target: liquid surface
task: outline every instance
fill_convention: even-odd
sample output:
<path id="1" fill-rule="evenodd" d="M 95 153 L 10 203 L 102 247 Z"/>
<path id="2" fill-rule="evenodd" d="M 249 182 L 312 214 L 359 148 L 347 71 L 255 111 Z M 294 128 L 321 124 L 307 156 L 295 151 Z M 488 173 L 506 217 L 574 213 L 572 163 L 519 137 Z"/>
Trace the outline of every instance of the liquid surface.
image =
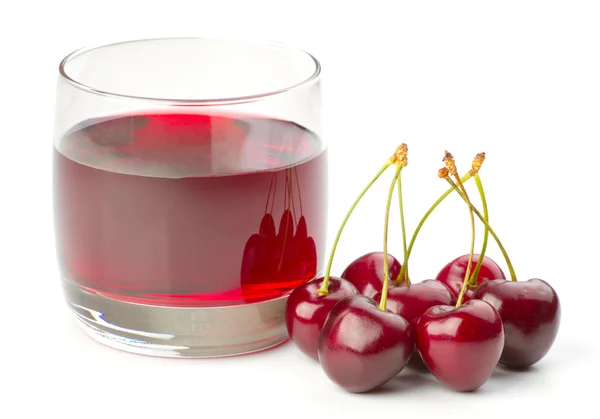
<path id="1" fill-rule="evenodd" d="M 221 306 L 263 301 L 284 295 L 300 284 L 313 278 L 321 269 L 326 227 L 327 159 L 323 145 L 313 133 L 293 123 L 263 118 L 188 114 L 155 114 L 151 115 L 130 115 L 86 122 L 67 133 L 58 143 L 54 152 L 54 192 L 57 253 L 63 279 L 73 282 L 91 292 L 131 302 L 175 306 Z"/>

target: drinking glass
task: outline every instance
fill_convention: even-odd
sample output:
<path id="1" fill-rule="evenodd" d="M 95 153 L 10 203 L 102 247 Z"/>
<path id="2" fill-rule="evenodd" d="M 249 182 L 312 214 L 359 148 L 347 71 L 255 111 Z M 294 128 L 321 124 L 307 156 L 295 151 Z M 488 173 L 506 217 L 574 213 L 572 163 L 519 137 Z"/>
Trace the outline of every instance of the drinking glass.
<path id="1" fill-rule="evenodd" d="M 322 274 L 327 215 L 327 147 L 321 136 L 320 62 L 305 51 L 274 43 L 229 39 L 171 38 L 136 40 L 78 50 L 64 58 L 59 67 L 53 155 L 53 188 L 56 253 L 66 303 L 85 332 L 104 344 L 127 351 L 157 356 L 194 357 L 224 356 L 252 352 L 277 345 L 287 339 L 284 311 L 287 296 L 294 288 Z"/>

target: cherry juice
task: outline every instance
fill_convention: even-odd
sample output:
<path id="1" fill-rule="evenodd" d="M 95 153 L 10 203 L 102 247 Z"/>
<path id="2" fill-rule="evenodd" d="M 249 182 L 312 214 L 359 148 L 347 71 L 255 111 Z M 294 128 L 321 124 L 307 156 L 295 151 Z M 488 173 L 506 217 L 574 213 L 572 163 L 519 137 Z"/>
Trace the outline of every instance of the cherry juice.
<path id="1" fill-rule="evenodd" d="M 57 254 L 62 277 L 89 292 L 129 302 L 156 305 L 205 307 L 252 303 L 280 297 L 320 273 L 325 242 L 327 178 L 326 148 L 316 134 L 292 122 L 241 115 L 205 114 L 156 114 L 118 116 L 86 121 L 69 130 L 57 143 L 54 152 L 54 195 Z"/>

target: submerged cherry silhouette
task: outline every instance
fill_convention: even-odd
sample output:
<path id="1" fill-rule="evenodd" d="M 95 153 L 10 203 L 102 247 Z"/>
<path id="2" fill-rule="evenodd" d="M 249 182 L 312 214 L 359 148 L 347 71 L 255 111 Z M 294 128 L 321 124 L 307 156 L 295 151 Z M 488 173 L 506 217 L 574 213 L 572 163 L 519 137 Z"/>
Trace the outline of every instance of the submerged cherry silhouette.
<path id="1" fill-rule="evenodd" d="M 273 217 L 271 213 L 265 213 L 261 221 L 259 229 L 259 234 L 267 240 L 269 241 L 273 241 L 277 234 L 275 224 Z"/>
<path id="2" fill-rule="evenodd" d="M 272 213 L 274 205 L 269 210 L 269 200 L 275 200 L 277 195 L 274 191 L 277 180 L 276 176 L 272 182 L 264 215 L 261 220 L 258 234 L 251 235 L 245 245 L 242 261 L 240 281 L 242 294 L 247 302 L 257 301 L 277 296 L 315 277 L 317 269 L 317 249 L 314 239 L 308 235 L 308 222 L 306 216 L 302 214 L 296 219 L 290 187 L 284 189 L 284 208 L 276 228 L 275 220 Z M 286 186 L 292 176 L 293 169 L 288 169 L 286 176 Z"/>

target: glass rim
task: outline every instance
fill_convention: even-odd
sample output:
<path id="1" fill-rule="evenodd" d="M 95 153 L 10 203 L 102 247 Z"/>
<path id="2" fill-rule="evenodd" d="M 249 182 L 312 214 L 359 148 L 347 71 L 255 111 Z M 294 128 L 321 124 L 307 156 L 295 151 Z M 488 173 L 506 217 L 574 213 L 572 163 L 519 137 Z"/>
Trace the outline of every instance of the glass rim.
<path id="1" fill-rule="evenodd" d="M 68 54 L 59 63 L 59 76 L 73 86 L 87 93 L 132 101 L 139 101 L 166 105 L 197 106 L 220 105 L 234 104 L 258 101 L 270 97 L 293 91 L 315 82 L 320 78 L 321 70 L 321 64 L 317 58 L 305 50 L 287 44 L 274 41 L 246 40 L 235 38 L 195 37 L 162 37 L 158 38 L 143 38 L 103 44 L 98 44 L 80 48 Z M 191 99 L 163 98 L 126 94 L 99 89 L 82 82 L 69 75 L 66 68 L 73 59 L 96 50 L 122 45 L 156 41 L 177 41 L 180 40 L 195 40 L 202 41 L 236 43 L 240 45 L 250 45 L 268 48 L 280 48 L 285 50 L 302 54 L 309 58 L 314 63 L 314 71 L 309 77 L 285 87 L 270 91 L 248 95 L 217 98 L 201 98 Z"/>

